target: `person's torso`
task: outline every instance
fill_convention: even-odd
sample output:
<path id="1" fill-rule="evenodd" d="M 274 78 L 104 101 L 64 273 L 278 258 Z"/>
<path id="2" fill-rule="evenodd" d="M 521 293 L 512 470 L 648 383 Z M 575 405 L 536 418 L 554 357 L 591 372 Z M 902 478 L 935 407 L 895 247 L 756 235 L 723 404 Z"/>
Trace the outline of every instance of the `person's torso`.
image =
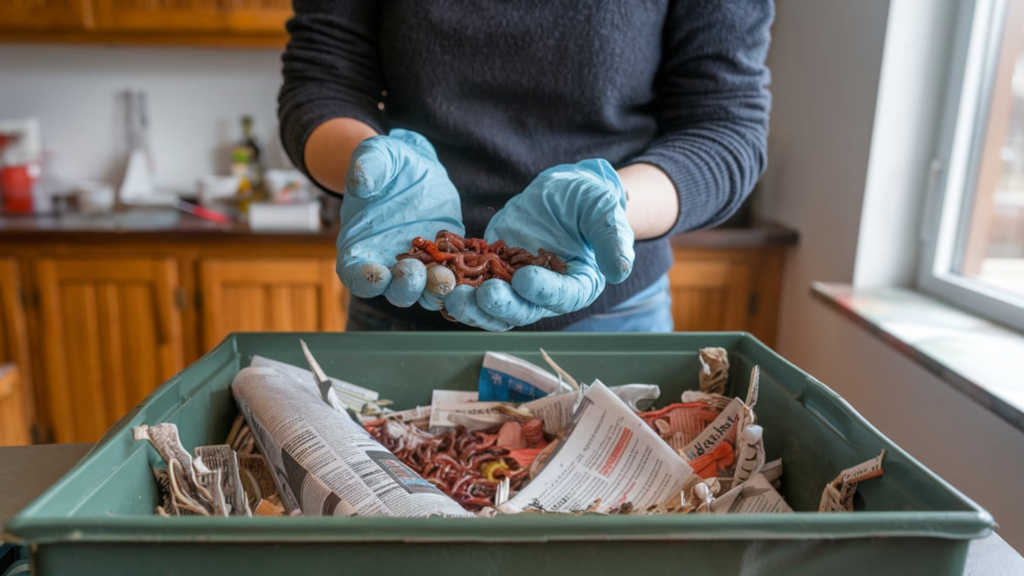
<path id="1" fill-rule="evenodd" d="M 380 57 L 386 85 L 385 119 L 389 127 L 403 127 L 422 133 L 432 142 L 463 198 L 463 216 L 469 235 L 480 236 L 491 215 L 546 167 L 600 157 L 618 166 L 643 150 L 656 135 L 654 83 L 661 57 L 662 35 L 669 0 L 605 1 L 526 0 L 485 2 L 468 0 L 394 0 L 383 4 L 380 23 Z"/>

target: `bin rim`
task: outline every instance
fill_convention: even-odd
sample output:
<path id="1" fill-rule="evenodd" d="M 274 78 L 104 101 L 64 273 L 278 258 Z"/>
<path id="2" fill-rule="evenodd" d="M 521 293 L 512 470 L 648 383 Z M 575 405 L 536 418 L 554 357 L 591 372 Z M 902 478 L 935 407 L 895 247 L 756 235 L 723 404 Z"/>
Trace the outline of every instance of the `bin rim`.
<path id="1" fill-rule="evenodd" d="M 170 391 L 182 373 L 175 374 L 111 427 L 99 442 L 68 472 L 6 524 L 2 538 L 6 541 L 39 544 L 94 542 L 214 542 L 230 543 L 311 542 L 359 543 L 388 542 L 536 542 L 588 540 L 628 540 L 805 539 L 833 540 L 872 537 L 923 537 L 959 540 L 987 537 L 996 526 L 992 515 L 900 448 L 877 429 L 836 392 L 745 332 L 672 333 L 676 335 L 732 340 L 742 349 L 758 343 L 755 355 L 766 354 L 818 385 L 828 400 L 879 437 L 890 451 L 898 453 L 968 508 L 954 511 L 859 511 L 851 513 L 794 512 L 785 516 L 795 520 L 779 525 L 779 514 L 700 514 L 641 516 L 566 515 L 536 514 L 500 515 L 492 518 L 294 517 L 184 517 L 166 518 L 155 515 L 135 516 L 77 517 L 47 513 L 48 500 L 75 483 L 75 476 L 89 464 L 91 457 L 110 449 L 136 426 L 145 423 L 140 415 L 149 401 Z M 590 340 L 608 338 L 604 333 L 566 334 L 517 332 L 500 334 L 504 340 Z M 239 340 L 267 335 L 264 333 L 232 333 L 195 363 L 226 353 L 239 357 Z M 274 333 L 275 337 L 286 336 L 305 339 L 315 354 L 318 339 L 365 337 L 366 333 Z M 613 334 L 617 338 L 667 340 L 672 334 Z M 376 337 L 408 339 L 421 333 L 369 333 Z"/>
<path id="2" fill-rule="evenodd" d="M 533 514 L 487 518 L 437 518 L 232 517 L 227 518 L 136 516 L 97 518 L 76 518 L 72 526 L 63 516 L 17 516 L 6 527 L 5 540 L 40 544 L 90 542 L 326 542 L 349 543 L 388 542 L 535 542 L 587 540 L 609 540 L 824 539 L 832 540 L 871 537 L 923 537 L 959 540 L 982 538 L 992 533 L 993 519 L 986 511 L 930 512 L 860 512 L 850 513 L 797 512 L 785 515 L 790 521 L 780 526 L 777 514 L 697 514 L 650 516 L 547 515 Z M 886 523 L 888 527 L 878 530 L 878 523 Z"/>

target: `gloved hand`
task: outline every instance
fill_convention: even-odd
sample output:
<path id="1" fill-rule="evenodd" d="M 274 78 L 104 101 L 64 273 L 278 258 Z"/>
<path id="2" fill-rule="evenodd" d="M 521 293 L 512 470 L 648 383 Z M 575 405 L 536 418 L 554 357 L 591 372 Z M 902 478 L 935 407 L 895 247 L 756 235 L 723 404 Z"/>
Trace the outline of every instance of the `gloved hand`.
<path id="1" fill-rule="evenodd" d="M 631 271 L 634 259 L 634 236 L 626 217 L 626 192 L 617 174 L 608 162 L 595 158 L 572 165 L 560 165 L 544 171 L 521 193 L 514 197 L 494 215 L 485 232 L 485 240 L 491 243 L 503 238 L 507 245 L 524 248 L 536 254 L 539 248 L 545 248 L 567 261 L 567 273 L 563 275 L 537 266 L 522 267 L 513 275 L 511 284 L 497 279 L 487 280 L 476 289 L 465 285 L 459 286 L 444 298 L 447 313 L 465 324 L 494 331 L 501 331 L 533 323 L 547 317 L 572 312 L 590 305 L 602 292 L 607 282 L 618 283 L 626 279 Z"/>
<path id="2" fill-rule="evenodd" d="M 422 262 L 412 258 L 396 262 L 395 256 L 408 251 L 414 237 L 433 238 L 442 228 L 464 235 L 459 194 L 439 161 L 433 146 L 421 134 L 396 128 L 387 136 L 377 136 L 365 140 L 355 149 L 347 172 L 345 196 L 341 209 L 341 228 L 338 239 L 337 273 L 343 284 L 357 297 L 370 298 L 383 294 L 394 306 L 407 307 L 419 301 L 426 308 L 436 310 L 440 308 L 440 297 L 424 291 L 426 283 L 426 269 Z"/>

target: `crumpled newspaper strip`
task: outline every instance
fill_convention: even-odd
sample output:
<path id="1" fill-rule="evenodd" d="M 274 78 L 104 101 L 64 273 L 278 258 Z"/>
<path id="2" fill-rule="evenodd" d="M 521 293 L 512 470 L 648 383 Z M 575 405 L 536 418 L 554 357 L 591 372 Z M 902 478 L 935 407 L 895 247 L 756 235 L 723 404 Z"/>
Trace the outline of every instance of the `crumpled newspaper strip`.
<path id="1" fill-rule="evenodd" d="M 259 455 L 238 455 L 240 478 L 245 491 L 250 509 L 255 511 L 262 500 L 278 496 L 277 489 L 272 473 L 268 468 L 265 459 Z"/>
<path id="2" fill-rule="evenodd" d="M 742 433 L 756 422 L 756 417 L 752 409 L 756 404 L 759 391 L 760 370 L 756 365 L 752 370 L 746 401 L 705 392 L 687 391 L 681 396 L 682 404 L 674 404 L 661 410 L 639 414 L 643 419 L 656 430 L 663 439 L 693 465 L 696 472 L 702 477 L 721 476 L 732 477 L 732 472 L 738 469 L 736 462 L 738 451 L 742 446 Z M 741 481 L 748 479 L 757 473 L 756 468 L 763 464 L 763 446 L 757 448 L 760 442 L 756 432 L 752 431 L 748 444 L 755 444 L 744 456 L 748 465 L 743 473 Z"/>
<path id="3" fill-rule="evenodd" d="M 158 483 L 168 487 L 169 502 L 165 499 L 164 504 L 158 507 L 157 512 L 166 515 L 210 515 L 214 507 L 214 497 L 207 488 L 200 482 L 191 456 L 181 443 L 176 425 L 167 423 L 154 426 L 142 425 L 134 429 L 133 436 L 135 440 L 147 440 L 152 444 L 166 464 L 166 470 L 154 468 L 154 473 Z"/>
<path id="4" fill-rule="evenodd" d="M 741 399 L 734 398 L 726 408 L 689 443 L 677 451 L 690 465 L 700 478 L 722 477 L 731 477 L 736 463 L 736 451 L 738 431 L 742 426 L 746 407 Z"/>
<path id="5" fill-rule="evenodd" d="M 197 474 L 198 482 L 210 492 L 211 496 L 211 515 L 225 517 L 229 516 L 229 507 L 226 501 L 221 482 L 222 476 L 221 470 L 208 470 Z"/>
<path id="6" fill-rule="evenodd" d="M 157 508 L 157 513 L 164 516 L 197 515 L 210 516 L 251 515 L 249 503 L 240 477 L 237 456 L 230 446 L 225 445 L 197 447 L 194 459 L 180 442 L 176 425 L 165 423 L 153 426 L 143 425 L 135 428 L 133 437 L 137 440 L 148 440 L 156 449 L 166 464 L 166 468 L 153 467 L 153 471 L 162 495 L 162 503 Z"/>
<path id="7" fill-rule="evenodd" d="M 500 512 L 512 514 L 528 511 L 539 511 L 559 513 L 642 513 L 678 492 L 693 471 L 622 399 L 596 379 L 584 394 L 571 425 L 535 478 L 507 502 L 499 507 Z"/>
<path id="8" fill-rule="evenodd" d="M 885 454 L 884 448 L 878 456 L 855 466 L 842 471 L 835 479 L 824 488 L 819 507 L 819 512 L 853 512 L 853 497 L 856 492 L 858 483 L 867 480 L 883 476 L 882 461 Z"/>
<path id="9" fill-rule="evenodd" d="M 699 373 L 700 390 L 705 393 L 712 394 L 724 394 L 728 383 L 729 371 L 729 363 L 727 351 L 723 348 L 704 348 L 699 350 L 698 357 L 701 364 L 701 369 Z"/>
<path id="10" fill-rule="evenodd" d="M 172 497 L 172 491 L 169 474 L 167 468 L 154 467 L 153 470 L 160 492 L 162 500 L 162 504 L 156 507 L 159 515 L 166 516 L 179 516 L 181 513 L 176 506 Z"/>
<path id="11" fill-rule="evenodd" d="M 186 474 L 179 460 L 170 460 L 168 464 L 168 477 L 171 490 L 171 498 L 175 509 L 182 515 L 192 514 L 206 516 L 210 515 L 212 495 L 207 495 L 203 500 L 194 493 L 187 493 L 183 488 L 181 481 Z M 206 487 L 200 487 L 205 491 Z"/>
<path id="12" fill-rule="evenodd" d="M 784 502 L 780 504 L 777 500 L 783 499 L 776 492 L 781 483 L 782 463 L 781 458 L 765 464 L 756 476 L 744 483 L 735 483 L 734 479 L 713 477 L 704 479 L 694 476 L 686 483 L 681 491 L 648 511 L 650 515 L 701 513 L 747 512 L 755 511 L 772 512 L 785 512 L 792 511 Z M 742 488 L 754 482 L 755 478 L 763 478 L 772 488 L 772 493 L 765 492 L 762 481 L 758 479 L 756 488 L 744 492 Z M 750 500 L 762 496 L 767 499 L 762 501 Z M 746 500 L 746 504 L 737 501 Z"/>
<path id="13" fill-rule="evenodd" d="M 739 436 L 739 447 L 734 478 L 737 483 L 745 482 L 758 473 L 765 464 L 765 452 L 762 439 L 763 435 L 762 427 L 751 423 L 742 429 Z"/>
<path id="14" fill-rule="evenodd" d="M 165 423 L 150 427 L 144 424 L 135 428 L 133 434 L 134 440 L 148 440 L 168 465 L 168 470 L 173 473 L 171 463 L 177 460 L 183 472 L 182 477 L 177 479 L 185 485 L 189 493 L 198 495 L 209 501 L 210 494 L 204 489 L 198 485 L 191 456 L 181 443 L 176 425 Z"/>
<path id="15" fill-rule="evenodd" d="M 225 441 L 238 456 L 257 455 L 258 451 L 251 431 L 243 416 L 240 414 L 236 416 L 231 429 Z"/>
<path id="16" fill-rule="evenodd" d="M 747 481 L 737 486 L 709 503 L 709 512 L 714 513 L 790 513 L 794 511 L 776 490 L 771 480 L 763 473 L 759 473 Z"/>
<path id="17" fill-rule="evenodd" d="M 218 489 L 222 494 L 227 507 L 226 511 L 228 515 L 251 516 L 251 510 L 240 474 L 238 457 L 229 445 L 197 446 L 195 450 L 196 459 L 212 470 L 220 472 L 218 480 Z"/>

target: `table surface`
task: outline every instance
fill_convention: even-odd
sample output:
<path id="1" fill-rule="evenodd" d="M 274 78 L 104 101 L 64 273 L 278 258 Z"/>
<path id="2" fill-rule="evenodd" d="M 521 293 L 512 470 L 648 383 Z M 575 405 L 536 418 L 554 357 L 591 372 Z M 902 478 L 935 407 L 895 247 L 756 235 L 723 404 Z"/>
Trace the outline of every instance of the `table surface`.
<path id="1" fill-rule="evenodd" d="M 0 521 L 0 534 L 6 521 L 43 492 L 75 464 L 91 448 L 92 444 L 56 444 L 22 447 L 0 447 Z M 974 541 L 971 545 L 964 574 L 968 576 L 1007 576 L 1024 574 L 1024 558 L 997 535 L 993 534 L 986 538 Z"/>

